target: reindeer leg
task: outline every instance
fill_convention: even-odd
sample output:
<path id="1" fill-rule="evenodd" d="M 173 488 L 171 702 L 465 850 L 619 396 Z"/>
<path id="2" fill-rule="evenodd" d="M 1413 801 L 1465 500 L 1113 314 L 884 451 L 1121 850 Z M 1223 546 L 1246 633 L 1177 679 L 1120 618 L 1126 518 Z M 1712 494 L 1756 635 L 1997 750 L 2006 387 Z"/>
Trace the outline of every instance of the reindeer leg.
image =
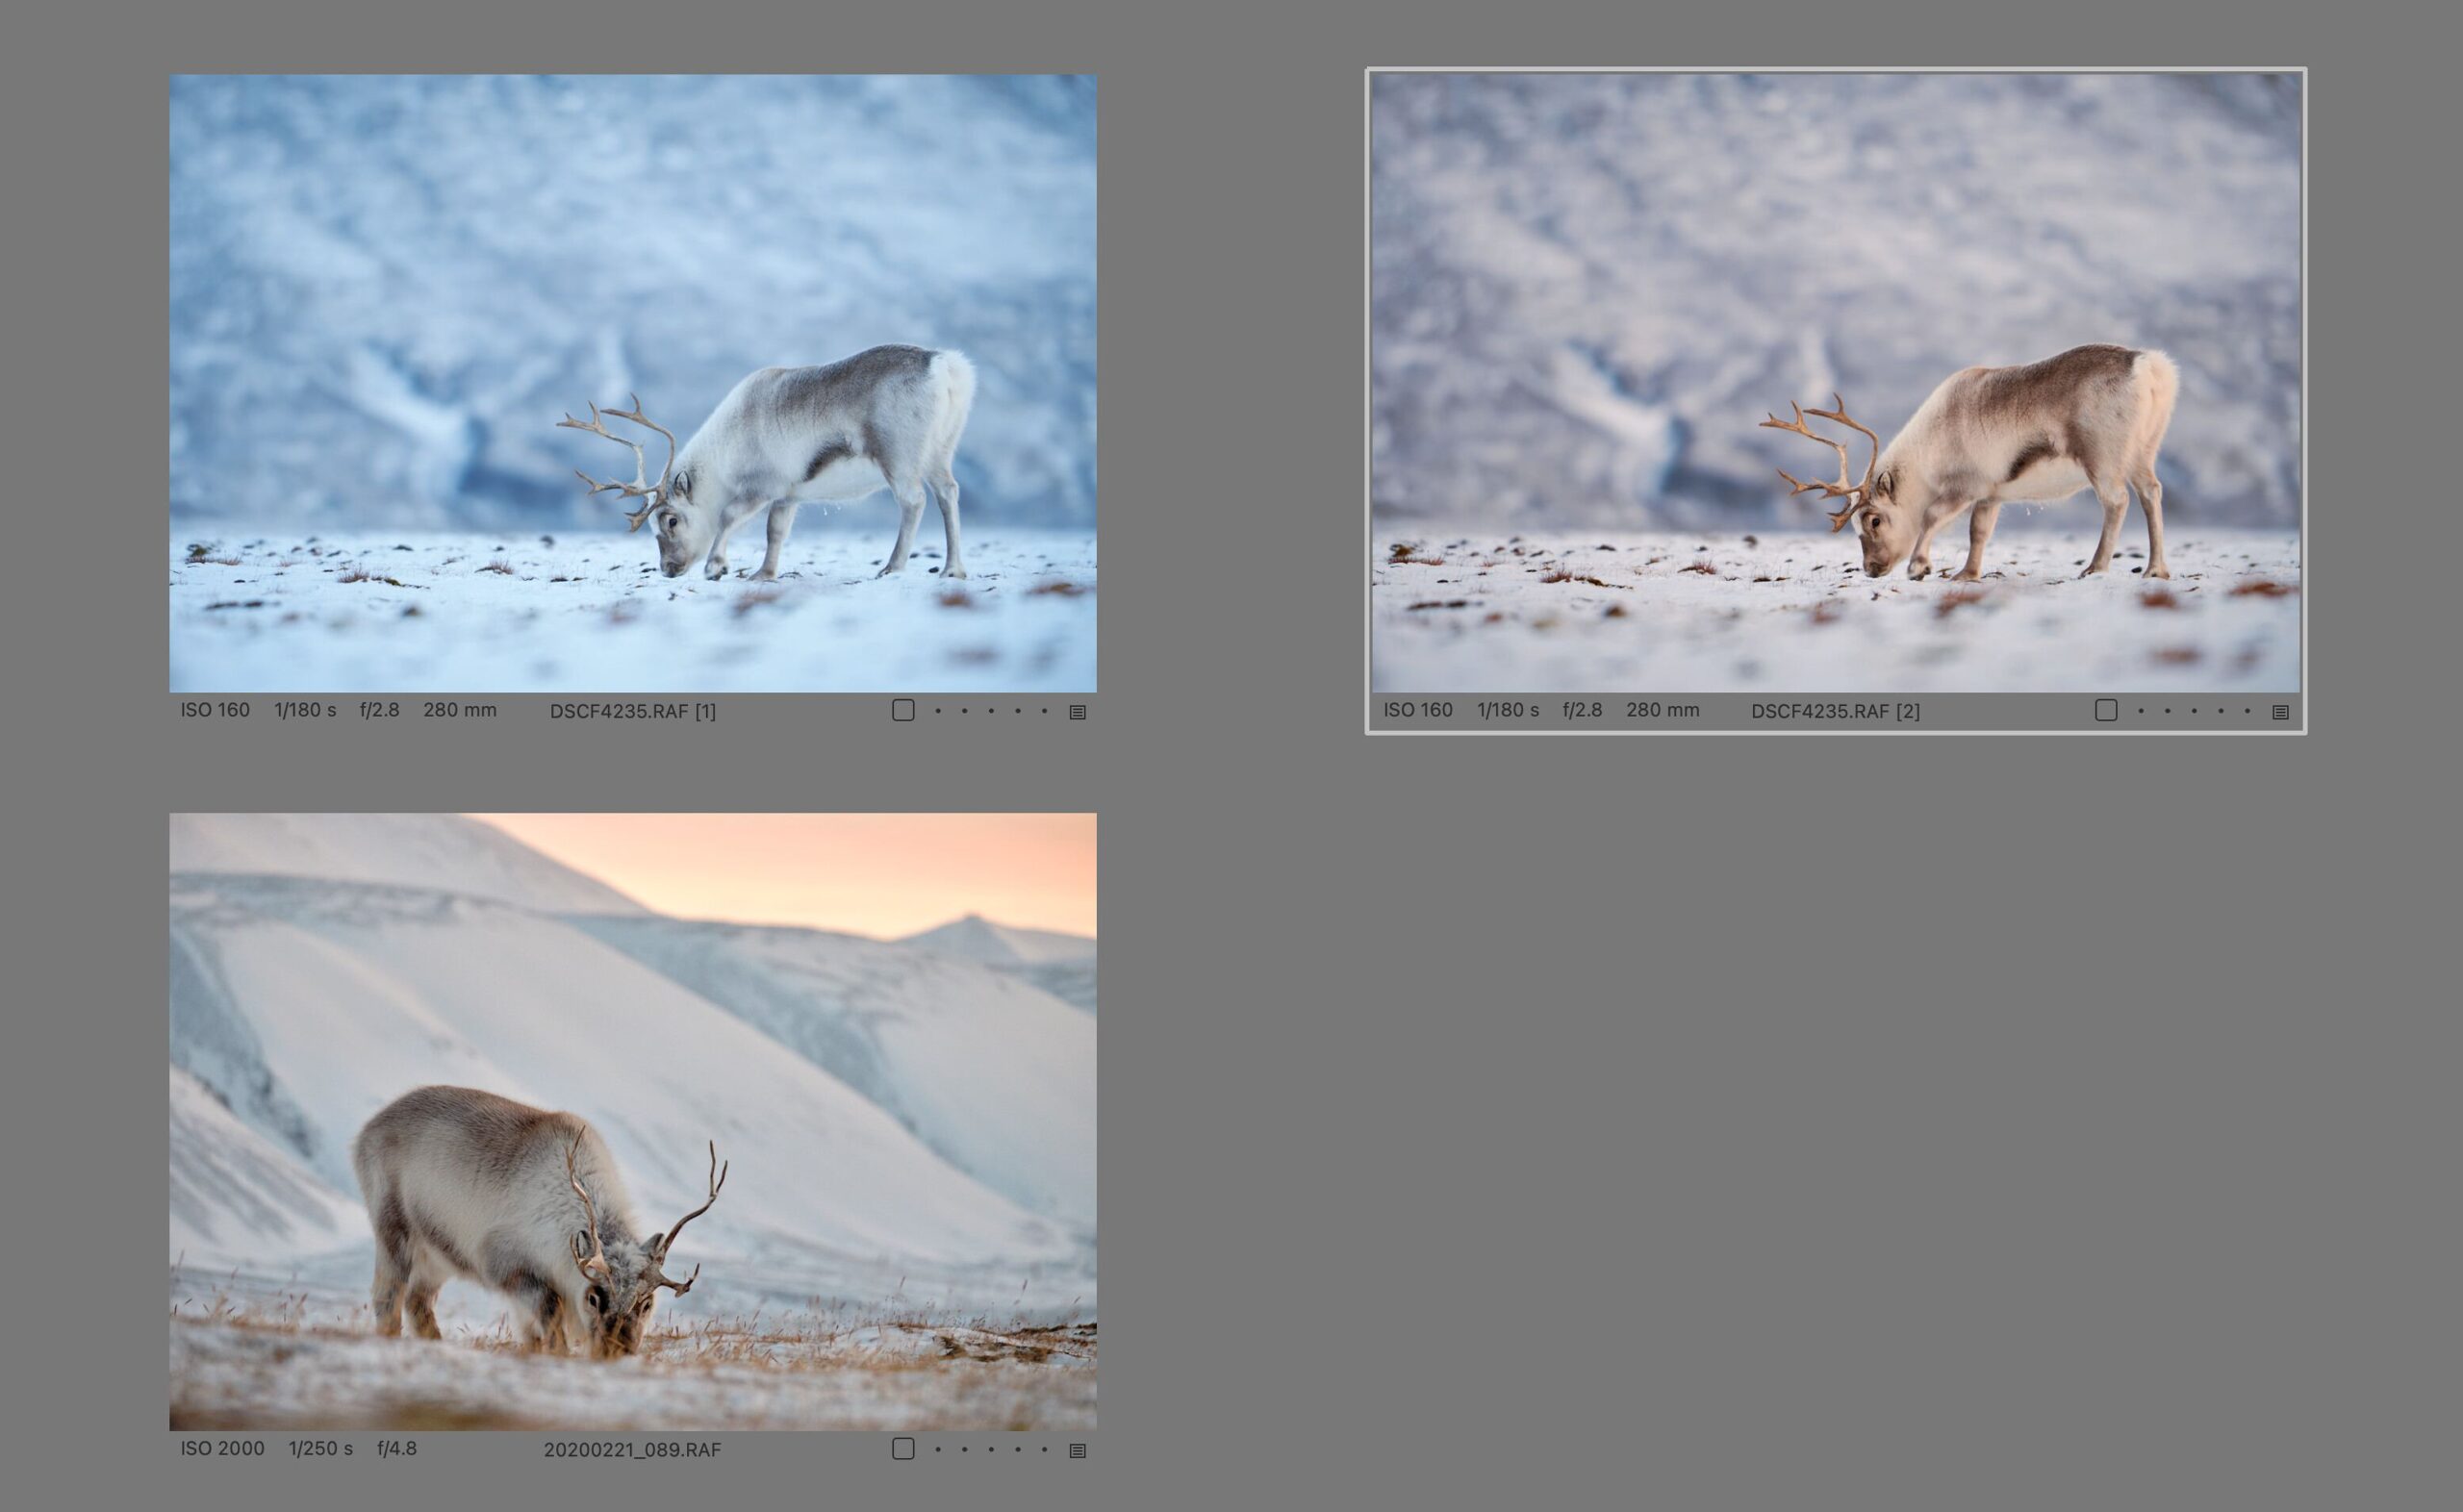
<path id="1" fill-rule="evenodd" d="M 2147 527 L 2149 549 L 2148 565 L 2144 575 L 2153 579 L 2169 579 L 2171 575 L 2165 556 L 2162 518 L 2162 487 L 2150 463 L 2132 480 Z"/>
<path id="2" fill-rule="evenodd" d="M 380 1241 L 371 1298 L 377 1334 L 387 1337 L 398 1337 L 402 1324 L 401 1310 L 407 1277 L 403 1267 L 391 1261 L 384 1251 Z"/>
<path id="3" fill-rule="evenodd" d="M 1954 577 L 1954 581 L 1972 582 L 1980 579 L 1984 552 L 1994 529 L 2001 501 L 1996 498 L 1987 498 L 1976 505 L 1970 517 L 1970 551 L 1966 564 Z"/>
<path id="4" fill-rule="evenodd" d="M 2128 500 L 2127 489 L 2117 479 L 2109 480 L 2091 472 L 2090 481 L 2103 511 L 2103 522 L 2097 547 L 2091 561 L 2082 573 L 2082 577 L 2105 572 L 2109 567 Z"/>
<path id="5" fill-rule="evenodd" d="M 412 1331 L 419 1337 L 432 1340 L 441 1338 L 441 1331 L 434 1308 L 434 1298 L 439 1285 L 434 1280 L 414 1276 L 411 1289 L 404 1300 Z"/>
<path id="6" fill-rule="evenodd" d="M 958 508 L 959 489 L 952 473 L 945 464 L 933 477 L 931 486 L 945 527 L 947 553 L 942 576 L 962 579 L 968 576 L 960 553 L 960 532 Z"/>
<path id="7" fill-rule="evenodd" d="M 1934 537 L 1942 525 L 1955 518 L 1960 510 L 1955 508 L 1945 511 L 1929 511 L 1913 544 L 1907 572 L 1911 579 L 1920 580 L 1928 576 L 1932 569 L 1930 551 Z"/>
<path id="8" fill-rule="evenodd" d="M 878 575 L 883 577 L 902 571 L 906 564 L 913 538 L 925 506 L 925 491 L 919 479 L 909 477 L 891 480 L 901 510 L 900 526 L 892 554 Z"/>
<path id="9" fill-rule="evenodd" d="M 767 548 L 762 567 L 754 574 L 753 581 L 775 581 L 782 552 L 800 503 L 793 499 L 783 499 L 771 504 L 767 525 Z"/>
<path id="10" fill-rule="evenodd" d="M 403 1208 L 396 1195 L 375 1206 L 375 1264 L 371 1294 L 377 1334 L 389 1337 L 398 1336 L 401 1329 L 401 1303 L 412 1267 L 409 1234 Z"/>
<path id="11" fill-rule="evenodd" d="M 750 516 L 755 504 L 739 502 L 729 504 L 723 513 L 717 534 L 709 552 L 704 571 L 707 578 L 715 581 L 724 577 L 728 569 L 726 552 L 728 538 Z"/>

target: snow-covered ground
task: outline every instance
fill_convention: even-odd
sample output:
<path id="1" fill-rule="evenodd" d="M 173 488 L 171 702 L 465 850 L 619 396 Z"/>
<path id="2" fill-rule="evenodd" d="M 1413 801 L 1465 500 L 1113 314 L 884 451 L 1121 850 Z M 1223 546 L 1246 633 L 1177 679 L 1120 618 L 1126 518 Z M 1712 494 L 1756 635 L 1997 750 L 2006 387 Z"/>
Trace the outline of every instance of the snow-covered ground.
<path id="1" fill-rule="evenodd" d="M 307 1296 L 241 1301 L 175 1275 L 169 1326 L 170 1426 L 181 1429 L 645 1429 L 668 1431 L 784 1429 L 1033 1430 L 1095 1425 L 1097 1333 L 1093 1324 L 999 1325 L 919 1315 L 875 1322 L 806 1313 L 708 1320 L 685 1329 L 653 1328 L 640 1356 L 613 1362 L 517 1353 L 500 1324 L 447 1323 L 444 1339 L 375 1338 L 358 1319 Z"/>
<path id="2" fill-rule="evenodd" d="M 895 509 L 858 509 L 832 517 L 808 507 L 800 517 L 776 583 L 751 583 L 764 550 L 758 518 L 737 534 L 730 578 L 661 577 L 647 537 L 621 535 L 203 533 L 176 528 L 169 538 L 170 686 L 176 693 L 1091 692 L 1097 680 L 1097 542 L 1094 532 L 979 528 L 965 537 L 968 579 L 942 583 L 938 520 L 927 519 L 903 575 L 876 578 L 895 533 Z"/>
<path id="3" fill-rule="evenodd" d="M 1936 541 L 1933 577 L 1868 579 L 1848 539 L 1823 535 L 1574 532 L 1507 535 L 1485 529 L 1380 529 L 1372 573 L 1373 683 L 1380 692 L 1809 692 L 2298 691 L 2301 560 L 2297 533 L 2173 526 L 2168 531 L 2169 583 L 2143 580 L 2144 537 L 2133 510 L 2111 573 L 2080 579 L 2096 533 L 2092 517 L 2075 532 L 2003 529 L 1990 545 L 1982 582 L 1951 582 L 1968 550 L 1963 526 Z"/>

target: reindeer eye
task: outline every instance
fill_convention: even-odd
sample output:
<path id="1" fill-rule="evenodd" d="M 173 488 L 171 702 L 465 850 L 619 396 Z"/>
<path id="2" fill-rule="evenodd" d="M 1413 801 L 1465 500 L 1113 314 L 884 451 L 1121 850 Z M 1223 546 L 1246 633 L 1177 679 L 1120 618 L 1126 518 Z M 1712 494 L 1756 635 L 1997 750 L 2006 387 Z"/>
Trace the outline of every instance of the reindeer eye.
<path id="1" fill-rule="evenodd" d="M 588 1299 L 596 1311 L 605 1312 L 609 1303 L 605 1290 L 594 1285 L 588 1292 Z"/>

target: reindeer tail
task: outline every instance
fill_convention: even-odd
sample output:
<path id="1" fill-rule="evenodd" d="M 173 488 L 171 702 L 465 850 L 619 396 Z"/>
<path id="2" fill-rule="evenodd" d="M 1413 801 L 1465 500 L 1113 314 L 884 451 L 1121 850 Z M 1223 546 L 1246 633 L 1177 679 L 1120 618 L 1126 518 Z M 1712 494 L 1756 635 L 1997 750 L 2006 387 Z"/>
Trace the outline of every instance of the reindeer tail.
<path id="1" fill-rule="evenodd" d="M 976 368 L 961 353 L 945 349 L 934 354 L 930 369 L 939 386 L 935 429 L 929 454 L 945 463 L 953 455 L 971 413 L 977 386 Z"/>
<path id="2" fill-rule="evenodd" d="M 2149 349 L 2137 353 L 2131 373 L 2135 398 L 2130 449 L 2132 463 L 2151 468 L 2173 411 L 2178 388 L 2178 369 L 2165 353 Z"/>

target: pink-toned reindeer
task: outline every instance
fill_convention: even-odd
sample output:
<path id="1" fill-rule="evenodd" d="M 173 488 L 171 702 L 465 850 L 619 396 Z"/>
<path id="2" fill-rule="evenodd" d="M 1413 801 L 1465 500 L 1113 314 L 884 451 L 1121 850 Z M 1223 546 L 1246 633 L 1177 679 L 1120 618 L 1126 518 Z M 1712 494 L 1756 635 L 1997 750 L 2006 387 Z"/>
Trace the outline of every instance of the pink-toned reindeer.
<path id="1" fill-rule="evenodd" d="M 1837 449 L 1841 470 L 1837 482 L 1802 482 L 1780 468 L 1795 494 L 1819 489 L 1825 498 L 1845 501 L 1830 517 L 1833 531 L 1855 525 L 1868 575 L 1882 577 L 1906 558 L 1912 579 L 1929 575 L 1931 541 L 1941 528 L 1970 511 L 1970 554 L 1955 580 L 1976 580 L 2002 503 L 2057 501 L 2091 488 L 2104 511 L 2100 542 L 2083 576 L 2107 570 L 2133 487 L 2146 520 L 2149 550 L 2146 577 L 2168 578 L 2156 458 L 2173 408 L 2179 379 L 2174 364 L 2161 352 L 2096 343 L 2025 365 L 1966 368 L 1941 383 L 1886 448 L 1874 433 L 1849 417 L 1839 395 L 1828 411 L 1795 406 L 1792 421 L 1770 416 L 1761 425 L 1800 434 Z M 1862 481 L 1850 483 L 1847 444 L 1816 432 L 1805 423 L 1807 415 L 1843 424 L 1866 437 L 1875 449 Z"/>

